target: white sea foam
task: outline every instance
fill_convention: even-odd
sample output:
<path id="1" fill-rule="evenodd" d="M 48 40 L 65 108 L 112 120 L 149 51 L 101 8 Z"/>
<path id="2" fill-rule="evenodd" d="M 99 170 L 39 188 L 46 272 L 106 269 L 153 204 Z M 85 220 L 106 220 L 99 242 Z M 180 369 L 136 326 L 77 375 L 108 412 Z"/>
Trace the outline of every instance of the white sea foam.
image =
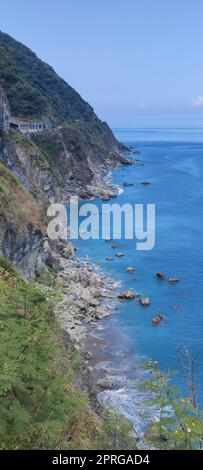
<path id="1" fill-rule="evenodd" d="M 121 195 L 124 191 L 124 189 L 119 186 L 118 189 L 118 195 Z"/>

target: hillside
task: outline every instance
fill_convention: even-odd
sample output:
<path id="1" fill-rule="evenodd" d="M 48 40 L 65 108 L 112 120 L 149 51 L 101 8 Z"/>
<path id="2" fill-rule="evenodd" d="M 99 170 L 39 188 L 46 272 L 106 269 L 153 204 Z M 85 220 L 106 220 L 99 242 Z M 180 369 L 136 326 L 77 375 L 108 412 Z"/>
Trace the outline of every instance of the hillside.
<path id="1" fill-rule="evenodd" d="M 59 122 L 72 121 L 76 119 L 90 121 L 96 121 L 98 120 L 93 110 L 89 104 L 83 100 L 77 92 L 55 73 L 52 67 L 43 62 L 28 48 L 8 35 L 0 32 L 0 84 L 6 92 L 8 97 L 12 114 L 21 117 L 40 117 L 43 115 L 48 116 L 52 119 Z"/>

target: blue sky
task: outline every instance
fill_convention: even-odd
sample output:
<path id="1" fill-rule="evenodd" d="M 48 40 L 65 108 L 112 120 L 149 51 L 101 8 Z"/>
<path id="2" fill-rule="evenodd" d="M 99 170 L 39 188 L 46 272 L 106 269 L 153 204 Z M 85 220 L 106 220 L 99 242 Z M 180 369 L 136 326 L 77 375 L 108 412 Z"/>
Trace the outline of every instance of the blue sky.
<path id="1" fill-rule="evenodd" d="M 100 1 L 90 0 L 30 0 L 1 0 L 0 11 L 0 28 L 28 46 L 40 57 L 54 67 L 61 76 L 80 92 L 85 99 L 91 103 L 99 116 L 111 122 L 120 124 L 125 121 L 159 118 L 203 118 L 203 62 L 202 58 L 203 42 L 203 0 L 104 0 Z"/>

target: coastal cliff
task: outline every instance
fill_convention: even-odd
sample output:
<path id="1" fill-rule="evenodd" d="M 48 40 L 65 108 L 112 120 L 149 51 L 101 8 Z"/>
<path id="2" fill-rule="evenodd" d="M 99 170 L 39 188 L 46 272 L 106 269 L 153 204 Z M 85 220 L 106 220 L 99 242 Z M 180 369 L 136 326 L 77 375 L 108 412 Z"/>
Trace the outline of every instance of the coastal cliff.
<path id="1" fill-rule="evenodd" d="M 0 430 L 1 448 L 18 449 L 111 448 L 115 439 L 110 428 L 114 426 L 113 416 L 109 413 L 105 418 L 109 432 L 105 429 L 102 411 L 97 401 L 90 370 L 87 363 L 90 355 L 84 344 L 86 324 L 109 315 L 115 288 L 114 281 L 109 279 L 107 284 L 105 278 L 86 262 L 82 264 L 77 260 L 71 243 L 50 242 L 46 233 L 47 220 L 46 215 L 48 205 L 53 202 L 67 201 L 69 196 L 75 194 L 82 198 L 115 197 L 115 188 L 102 178 L 116 165 L 132 163 L 130 159 L 123 157 L 122 153 L 126 150 L 115 138 L 107 124 L 99 120 L 90 105 L 46 64 L 39 60 L 33 52 L 7 35 L 0 32 L 0 269 L 1 301 L 0 317 L 2 322 L 1 379 L 0 417 L 4 425 Z M 121 440 L 115 446 L 128 445 L 132 426 L 121 420 Z M 38 132 L 22 132 L 18 122 L 33 130 L 34 122 L 38 122 Z M 103 305 L 104 299 L 108 299 L 108 304 Z M 123 437 L 123 425 L 127 440 Z"/>
<path id="2" fill-rule="evenodd" d="M 127 164 L 131 163 L 129 159 L 124 158 L 121 154 L 125 149 L 115 138 L 107 124 L 98 119 L 90 105 L 83 100 L 78 93 L 63 80 L 56 73 L 50 66 L 44 63 L 29 49 L 9 36 L 0 32 L 0 181 L 1 187 L 0 194 L 1 202 L 0 225 L 0 253 L 15 264 L 16 268 L 27 278 L 34 276 L 36 271 L 40 270 L 49 257 L 44 248 L 44 241 L 46 221 L 46 209 L 49 202 L 66 201 L 71 194 L 76 194 L 83 198 L 106 197 L 114 196 L 113 188 L 108 183 L 104 184 L 102 180 L 104 175 L 112 168 L 119 164 Z M 17 129 L 10 128 L 9 124 L 11 115 L 25 120 L 42 119 L 46 122 L 46 128 L 41 132 L 24 134 Z"/>

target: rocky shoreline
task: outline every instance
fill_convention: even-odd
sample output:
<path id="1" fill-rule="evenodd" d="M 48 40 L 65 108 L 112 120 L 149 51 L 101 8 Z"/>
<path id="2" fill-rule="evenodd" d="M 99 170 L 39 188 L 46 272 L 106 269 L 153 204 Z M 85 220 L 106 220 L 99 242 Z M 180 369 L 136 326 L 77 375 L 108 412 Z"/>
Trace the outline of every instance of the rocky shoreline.
<path id="1" fill-rule="evenodd" d="M 109 316 L 116 308 L 116 288 L 118 284 L 115 280 L 101 272 L 99 266 L 95 266 L 86 261 L 82 262 L 76 259 L 69 259 L 61 258 L 61 262 L 63 269 L 58 274 L 55 290 L 60 292 L 61 300 L 57 302 L 55 309 L 61 326 L 68 334 L 71 341 L 77 345 L 77 348 L 83 348 L 88 324 L 101 320 Z"/>
<path id="2" fill-rule="evenodd" d="M 77 378 L 77 383 L 80 388 L 88 394 L 92 408 L 93 408 L 100 418 L 103 407 L 102 402 L 99 398 L 100 392 L 118 389 L 117 370 L 110 365 L 108 353 L 105 349 L 106 343 L 97 334 L 102 326 L 102 320 L 107 318 L 118 309 L 119 301 L 118 294 L 119 282 L 103 272 L 99 266 L 93 265 L 87 261 L 81 261 L 75 258 L 70 259 L 63 256 L 60 259 L 61 270 L 58 272 L 56 284 L 53 288 L 54 295 L 60 297 L 55 303 L 55 312 L 67 344 L 72 344 L 75 351 L 79 352 L 80 358 L 79 374 Z M 142 409 L 138 411 L 139 420 L 149 422 L 149 414 L 141 408 Z M 134 439 L 141 445 L 142 437 L 132 423 L 132 431 Z M 67 251 L 71 250 L 69 245 Z"/>
<path id="3" fill-rule="evenodd" d="M 60 267 L 54 285 L 50 288 L 54 298 L 55 312 L 57 318 L 63 335 L 67 344 L 72 344 L 75 351 L 79 352 L 80 356 L 80 361 L 79 374 L 77 378 L 77 382 L 79 387 L 89 395 L 91 405 L 100 418 L 101 411 L 101 405 L 98 399 L 98 393 L 101 391 L 100 382 L 103 390 L 105 388 L 104 379 L 104 371 L 96 370 L 95 365 L 102 360 L 101 346 L 103 345 L 103 341 L 92 337 L 94 329 L 98 327 L 100 321 L 106 318 L 116 311 L 118 301 L 116 292 L 119 282 L 109 276 L 104 274 L 99 266 L 91 264 L 88 260 L 81 261 L 75 258 L 73 246 L 69 242 L 64 248 L 62 256 L 59 259 Z M 110 384 L 106 382 L 106 389 Z"/>
<path id="4" fill-rule="evenodd" d="M 116 309 L 117 300 L 116 289 L 118 286 L 118 281 L 104 274 L 101 270 L 100 266 L 93 265 L 87 260 L 81 261 L 75 257 L 75 250 L 71 242 L 66 243 L 59 243 L 57 250 L 52 252 L 53 256 L 58 262 L 60 267 L 57 279 L 57 286 L 62 294 L 62 300 L 56 304 L 56 312 L 62 328 L 67 332 L 71 340 L 78 346 L 84 343 L 86 333 L 87 325 L 107 317 Z M 91 185 L 84 190 L 84 198 L 95 199 L 109 200 L 117 197 L 121 189 L 119 186 L 112 183 L 111 175 L 111 171 L 101 174 L 101 169 Z M 129 158 L 116 154 L 116 159 L 117 165 L 111 162 L 111 169 L 120 164 L 130 165 L 136 162 L 133 158 Z M 129 148 L 129 153 L 137 153 L 136 150 L 132 151 Z M 48 239 L 45 242 L 50 250 Z"/>

